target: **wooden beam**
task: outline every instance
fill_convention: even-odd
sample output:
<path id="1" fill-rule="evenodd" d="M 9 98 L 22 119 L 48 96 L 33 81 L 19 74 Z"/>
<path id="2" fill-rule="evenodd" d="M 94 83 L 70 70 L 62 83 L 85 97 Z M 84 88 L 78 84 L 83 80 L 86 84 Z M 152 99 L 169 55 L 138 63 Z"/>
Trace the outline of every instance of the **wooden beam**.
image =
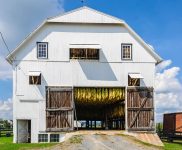
<path id="1" fill-rule="evenodd" d="M 138 127 L 136 128 L 131 128 L 127 130 L 129 131 L 155 131 L 155 128 L 143 127 Z"/>
<path id="2" fill-rule="evenodd" d="M 74 109 L 70 107 L 63 107 L 61 108 L 47 108 L 46 111 L 70 111 Z"/>
<path id="3" fill-rule="evenodd" d="M 141 109 L 141 108 L 139 107 L 130 107 L 126 109 L 131 110 L 132 110 L 136 111 Z M 146 108 L 142 108 L 143 109 L 142 110 L 146 111 L 150 111 L 154 109 L 153 107 L 150 107 Z"/>

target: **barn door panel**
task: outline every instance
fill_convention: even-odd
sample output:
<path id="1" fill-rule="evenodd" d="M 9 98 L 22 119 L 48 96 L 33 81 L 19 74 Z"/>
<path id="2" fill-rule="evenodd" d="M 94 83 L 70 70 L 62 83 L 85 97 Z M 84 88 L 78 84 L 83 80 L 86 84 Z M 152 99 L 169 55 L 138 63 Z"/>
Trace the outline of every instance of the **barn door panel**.
<path id="1" fill-rule="evenodd" d="M 28 141 L 28 134 L 29 136 L 28 131 L 28 121 L 26 120 L 17 120 L 17 143 L 27 143 Z"/>
<path id="2" fill-rule="evenodd" d="M 51 87 L 47 88 L 46 97 L 46 123 L 47 131 L 61 131 L 72 130 L 73 128 L 73 106 L 72 93 L 72 89 L 70 88 L 62 88 L 58 87 L 50 88 Z"/>
<path id="3" fill-rule="evenodd" d="M 154 113 L 153 94 L 153 88 L 140 87 L 137 87 L 133 88 L 128 88 L 127 91 L 127 112 L 128 126 L 128 130 L 149 131 L 154 130 Z"/>

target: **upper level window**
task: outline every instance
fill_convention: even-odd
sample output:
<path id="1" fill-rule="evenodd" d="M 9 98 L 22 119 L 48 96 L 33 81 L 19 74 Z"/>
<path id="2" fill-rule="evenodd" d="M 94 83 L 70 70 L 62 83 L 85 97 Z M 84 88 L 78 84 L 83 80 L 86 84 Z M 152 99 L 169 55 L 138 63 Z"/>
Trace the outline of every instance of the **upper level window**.
<path id="1" fill-rule="evenodd" d="M 39 58 L 43 58 L 44 59 L 48 58 L 48 43 L 46 42 L 37 42 L 37 57 Z"/>
<path id="2" fill-rule="evenodd" d="M 99 49 L 85 48 L 71 48 L 70 51 L 70 59 L 80 59 L 95 60 L 99 60 Z"/>
<path id="3" fill-rule="evenodd" d="M 122 44 L 121 47 L 122 55 L 122 59 L 125 60 L 131 60 L 132 58 L 132 45 L 130 44 Z"/>

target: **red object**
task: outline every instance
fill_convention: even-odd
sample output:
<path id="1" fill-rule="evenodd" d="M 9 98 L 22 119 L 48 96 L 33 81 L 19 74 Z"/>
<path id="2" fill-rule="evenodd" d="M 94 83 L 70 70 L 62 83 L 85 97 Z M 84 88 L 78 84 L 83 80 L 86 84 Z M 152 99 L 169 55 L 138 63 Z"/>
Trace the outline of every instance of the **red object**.
<path id="1" fill-rule="evenodd" d="M 182 133 L 182 112 L 178 112 L 176 113 L 164 114 L 163 123 L 163 129 L 164 133 L 169 133 L 167 134 L 171 133 L 180 132 Z"/>

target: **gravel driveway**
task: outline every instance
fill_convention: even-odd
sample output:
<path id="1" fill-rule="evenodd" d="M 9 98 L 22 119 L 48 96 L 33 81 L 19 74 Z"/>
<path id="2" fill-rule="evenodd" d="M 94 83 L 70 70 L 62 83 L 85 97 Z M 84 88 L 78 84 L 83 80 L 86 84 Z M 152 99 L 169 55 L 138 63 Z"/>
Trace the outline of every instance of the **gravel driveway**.
<path id="1" fill-rule="evenodd" d="M 51 149 L 52 150 L 155 150 L 159 148 L 157 148 L 148 146 L 140 143 L 128 137 L 117 135 L 100 135 L 94 134 L 96 135 L 80 135 L 74 136 L 67 141 L 63 143 L 57 145 L 53 147 L 46 149 L 47 150 Z"/>

